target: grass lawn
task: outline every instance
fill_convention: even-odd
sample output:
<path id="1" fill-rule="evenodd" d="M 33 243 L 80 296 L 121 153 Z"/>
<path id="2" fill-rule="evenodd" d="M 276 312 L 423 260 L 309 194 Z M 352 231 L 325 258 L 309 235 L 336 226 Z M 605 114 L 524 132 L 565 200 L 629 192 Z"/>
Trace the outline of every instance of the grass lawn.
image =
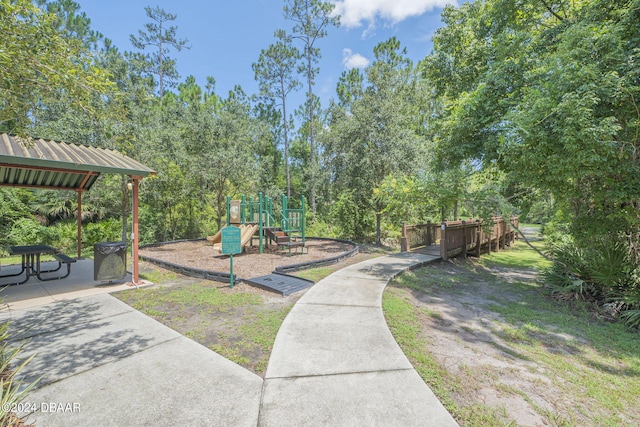
<path id="1" fill-rule="evenodd" d="M 269 356 L 279 328 L 284 319 L 301 294 L 295 294 L 288 297 L 282 297 L 275 293 L 260 290 L 243 283 L 237 285 L 231 290 L 227 284 L 187 278 L 172 272 L 146 264 L 144 269 L 141 273 L 141 277 L 158 285 L 151 288 L 131 289 L 113 295 L 136 309 L 261 376 L 265 374 Z M 352 264 L 390 253 L 391 248 L 361 247 L 361 253 L 338 264 L 301 271 L 293 274 L 316 281 L 320 280 L 333 272 Z"/>
<path id="2" fill-rule="evenodd" d="M 391 283 L 383 295 L 383 309 L 392 333 L 416 369 L 462 426 L 546 425 L 565 426 L 626 426 L 640 424 L 640 334 L 626 330 L 622 325 L 604 322 L 576 301 L 571 304 L 551 299 L 537 280 L 536 272 L 549 264 L 534 250 L 520 241 L 514 248 L 477 259 L 440 262 L 403 274 Z M 141 311 L 259 375 L 264 375 L 272 346 L 281 323 L 300 295 L 285 298 L 241 284 L 231 289 L 224 284 L 187 278 L 158 268 L 143 271 L 143 277 L 158 284 L 150 289 L 129 290 L 115 295 Z M 390 251 L 367 248 L 360 255 L 336 265 L 296 273 L 316 281 L 347 265 L 385 254 Z M 536 240 L 533 245 L 542 250 L 544 243 Z"/>
<path id="3" fill-rule="evenodd" d="M 419 270 L 403 274 L 388 287 L 383 297 L 385 315 L 394 336 L 417 370 L 461 425 L 476 426 L 533 425 L 584 426 L 628 426 L 640 423 L 640 334 L 600 319 L 580 304 L 555 301 L 546 295 L 534 273 L 549 264 L 535 251 L 520 241 L 515 248 L 480 258 L 433 264 Z M 538 249 L 543 249 L 543 242 L 533 242 Z"/>

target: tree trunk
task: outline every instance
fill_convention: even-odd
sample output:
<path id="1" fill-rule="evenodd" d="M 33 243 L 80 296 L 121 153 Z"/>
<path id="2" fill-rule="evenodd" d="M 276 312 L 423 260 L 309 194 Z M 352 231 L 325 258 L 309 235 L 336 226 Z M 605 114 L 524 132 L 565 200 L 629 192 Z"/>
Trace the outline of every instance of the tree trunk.
<path id="1" fill-rule="evenodd" d="M 315 172 L 316 158 L 314 127 L 313 98 L 312 88 L 313 82 L 313 75 L 311 59 L 311 46 L 308 46 L 308 91 L 309 129 L 310 151 L 310 165 L 311 169 L 310 180 L 310 205 L 313 217 L 315 217 L 316 211 L 316 196 L 315 192 L 316 186 Z"/>
<path id="2" fill-rule="evenodd" d="M 290 179 L 289 156 L 289 152 L 288 129 L 288 125 L 286 105 L 285 97 L 283 97 L 282 100 L 283 122 L 284 126 L 283 128 L 284 132 L 285 163 L 286 177 L 286 183 L 287 195 L 288 199 L 291 195 L 290 186 Z"/>

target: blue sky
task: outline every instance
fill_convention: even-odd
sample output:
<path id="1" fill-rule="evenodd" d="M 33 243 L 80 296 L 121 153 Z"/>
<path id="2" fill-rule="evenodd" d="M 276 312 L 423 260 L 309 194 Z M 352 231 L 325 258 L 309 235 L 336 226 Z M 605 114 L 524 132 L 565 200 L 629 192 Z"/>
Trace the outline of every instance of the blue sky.
<path id="1" fill-rule="evenodd" d="M 258 92 L 251 65 L 258 60 L 260 51 L 276 41 L 274 31 L 280 28 L 290 30 L 291 24 L 282 17 L 283 0 L 243 0 L 239 1 L 203 0 L 75 0 L 91 20 L 92 28 L 113 41 L 120 51 L 134 51 L 128 37 L 139 32 L 149 20 L 144 10 L 145 6 L 159 7 L 178 16 L 172 24 L 178 27 L 178 38 L 188 38 L 190 49 L 172 53 L 183 81 L 189 75 L 194 75 L 199 85 L 204 86 L 208 75 L 216 79 L 216 93 L 223 97 L 237 84 L 241 85 L 247 94 L 253 94 Z M 416 62 L 425 57 L 431 50 L 431 38 L 436 29 L 441 26 L 440 13 L 445 4 L 456 4 L 456 0 L 336 0 L 336 5 L 342 17 L 342 26 L 329 28 L 329 35 L 317 44 L 321 49 L 320 73 L 316 83 L 316 93 L 322 98 L 325 108 L 330 98 L 335 98 L 335 87 L 341 72 L 351 67 L 364 67 L 373 57 L 373 46 L 395 35 L 407 49 L 410 58 Z"/>

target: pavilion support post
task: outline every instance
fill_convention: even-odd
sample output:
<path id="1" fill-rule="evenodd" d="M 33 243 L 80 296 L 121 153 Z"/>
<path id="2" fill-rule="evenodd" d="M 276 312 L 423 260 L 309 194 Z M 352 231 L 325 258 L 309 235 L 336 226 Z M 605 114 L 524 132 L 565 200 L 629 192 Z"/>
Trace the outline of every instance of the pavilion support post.
<path id="1" fill-rule="evenodd" d="M 138 251 L 139 238 L 138 235 L 138 213 L 139 181 L 140 177 L 136 177 L 132 177 L 133 181 L 133 193 L 132 197 L 133 201 L 132 214 L 133 219 L 132 242 L 132 253 L 133 271 L 133 275 L 132 279 L 134 284 L 138 284 L 139 280 Z"/>
<path id="2" fill-rule="evenodd" d="M 79 190 L 77 192 L 77 258 L 80 259 L 82 250 L 82 195 L 83 191 Z"/>

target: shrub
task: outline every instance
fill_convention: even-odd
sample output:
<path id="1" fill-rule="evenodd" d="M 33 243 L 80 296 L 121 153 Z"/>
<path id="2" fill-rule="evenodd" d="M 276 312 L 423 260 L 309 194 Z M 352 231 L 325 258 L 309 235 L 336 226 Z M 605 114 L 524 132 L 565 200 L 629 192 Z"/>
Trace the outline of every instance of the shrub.
<path id="1" fill-rule="evenodd" d="M 603 236 L 595 236 L 589 241 L 577 241 L 568 237 L 557 238 L 550 248 L 554 258 L 554 264 L 544 273 L 545 283 L 552 293 L 561 294 L 570 294 L 576 297 L 589 299 L 601 304 L 608 302 L 619 303 L 624 311 L 620 314 L 620 318 L 629 326 L 638 328 L 640 324 L 640 269 L 635 254 L 629 244 L 629 240 L 622 235 L 607 234 Z"/>
<path id="2" fill-rule="evenodd" d="M 341 237 L 336 233 L 338 232 L 337 228 L 330 223 L 324 221 L 316 217 L 315 221 L 308 221 L 307 219 L 305 232 L 306 236 L 317 237 L 336 238 Z"/>
<path id="3" fill-rule="evenodd" d="M 64 252 L 70 252 L 77 249 L 77 222 L 73 220 L 67 220 L 56 223 L 55 227 L 57 231 L 58 239 L 53 245 L 59 249 Z"/>
<path id="4" fill-rule="evenodd" d="M 11 229 L 10 236 L 8 240 L 9 244 L 14 245 L 50 244 L 54 244 L 58 239 L 58 234 L 55 228 L 44 226 L 34 219 L 29 217 L 27 218 L 22 218 L 15 221 Z"/>
<path id="5" fill-rule="evenodd" d="M 101 242 L 122 241 L 122 221 L 114 218 L 112 218 L 96 222 L 87 224 L 83 233 L 83 245 L 91 246 L 97 243 Z"/>
<path id="6" fill-rule="evenodd" d="M 25 399 L 30 390 L 35 386 L 39 379 L 23 388 L 15 376 L 30 362 L 35 355 L 33 355 L 16 367 L 11 367 L 20 351 L 24 348 L 24 344 L 16 348 L 8 348 L 8 322 L 0 323 L 0 426 L 21 425 L 21 420 L 10 410 L 18 403 Z"/>
<path id="7" fill-rule="evenodd" d="M 330 215 L 333 225 L 338 226 L 340 237 L 360 239 L 365 238 L 374 231 L 375 223 L 374 215 L 370 210 L 362 208 L 356 200 L 353 191 L 345 191 L 339 195 L 338 199 L 335 204 L 331 207 Z"/>

